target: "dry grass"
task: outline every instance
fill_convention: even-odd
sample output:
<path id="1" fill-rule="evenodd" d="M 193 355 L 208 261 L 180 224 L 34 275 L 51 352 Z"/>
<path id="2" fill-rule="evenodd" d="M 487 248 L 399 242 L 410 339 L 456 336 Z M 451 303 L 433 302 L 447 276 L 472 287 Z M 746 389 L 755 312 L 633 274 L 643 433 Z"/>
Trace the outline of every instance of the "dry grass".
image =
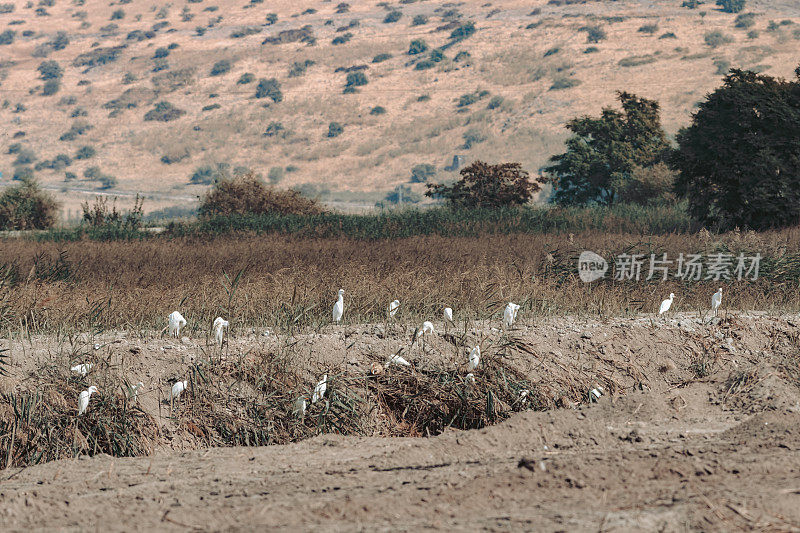
<path id="1" fill-rule="evenodd" d="M 412 322 L 438 315 L 445 304 L 456 306 L 467 316 L 481 319 L 500 313 L 508 300 L 522 304 L 525 315 L 542 316 L 565 313 L 603 316 L 655 310 L 666 294 L 677 293 L 676 309 L 705 311 L 718 284 L 725 287 L 725 308 L 772 311 L 800 309 L 796 284 L 800 248 L 797 228 L 777 232 L 648 236 L 587 234 L 575 235 L 494 235 L 471 238 L 418 237 L 404 240 L 366 242 L 343 239 L 308 239 L 276 236 L 205 239 L 161 239 L 127 242 L 36 243 L 22 240 L 6 240 L 0 253 L 0 263 L 9 268 L 2 290 L 2 327 L 8 330 L 54 331 L 66 326 L 84 329 L 88 327 L 162 329 L 169 313 L 177 308 L 188 318 L 190 331 L 204 330 L 214 317 L 224 312 L 234 328 L 257 326 L 285 328 L 289 318 L 302 327 L 319 328 L 330 322 L 330 312 L 337 288 L 345 288 L 346 321 L 350 323 L 384 321 L 387 303 L 398 297 L 403 304 L 399 319 Z M 621 253 L 665 254 L 674 259 L 681 253 L 741 252 L 762 255 L 761 276 L 757 281 L 641 282 L 607 280 L 587 286 L 577 278 L 577 256 L 584 250 L 592 250 L 610 259 Z M 230 295 L 230 281 L 241 271 L 239 282 Z"/>

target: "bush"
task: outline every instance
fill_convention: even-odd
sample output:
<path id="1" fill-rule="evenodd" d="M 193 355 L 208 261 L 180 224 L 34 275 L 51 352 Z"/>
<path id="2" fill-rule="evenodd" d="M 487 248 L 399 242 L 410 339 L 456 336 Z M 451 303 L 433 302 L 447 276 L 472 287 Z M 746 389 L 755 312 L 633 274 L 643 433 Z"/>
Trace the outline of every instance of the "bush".
<path id="1" fill-rule="evenodd" d="M 159 59 L 168 57 L 170 53 L 169 49 L 165 47 L 158 47 L 154 52 L 153 59 Z"/>
<path id="2" fill-rule="evenodd" d="M 432 68 L 436 66 L 436 62 L 435 62 L 430 59 L 426 59 L 416 63 L 415 68 L 417 70 L 426 70 Z"/>
<path id="3" fill-rule="evenodd" d="M 363 86 L 368 84 L 368 80 L 366 74 L 360 70 L 356 72 L 351 72 L 347 74 L 346 83 L 346 87 L 354 87 Z"/>
<path id="4" fill-rule="evenodd" d="M 436 172 L 436 168 L 434 165 L 426 163 L 414 165 L 411 170 L 411 174 L 410 183 L 425 183 L 431 178 L 435 176 Z"/>
<path id="5" fill-rule="evenodd" d="M 48 60 L 41 63 L 37 69 L 40 74 L 40 78 L 44 80 L 56 79 L 60 79 L 63 75 L 63 71 L 58 62 L 53 60 Z"/>
<path id="6" fill-rule="evenodd" d="M 216 62 L 212 67 L 210 74 L 212 76 L 217 76 L 225 74 L 229 72 L 231 68 L 231 64 L 229 60 L 225 59 Z"/>
<path id="7" fill-rule="evenodd" d="M 4 30 L 0 35 L 0 45 L 7 45 L 12 44 L 16 35 L 16 32 L 12 30 Z"/>
<path id="8" fill-rule="evenodd" d="M 571 88 L 580 85 L 581 81 L 577 78 L 564 76 L 564 77 L 555 78 L 553 82 L 549 88 L 549 90 L 562 90 Z"/>
<path id="9" fill-rule="evenodd" d="M 251 172 L 231 179 L 224 179 L 218 182 L 212 190 L 208 191 L 202 201 L 198 210 L 199 217 L 204 218 L 211 217 L 278 213 L 282 215 L 297 214 L 309 215 L 322 213 L 323 209 L 313 200 L 303 197 L 299 192 L 291 190 L 281 191 L 268 187 Z"/>
<path id="10" fill-rule="evenodd" d="M 462 136 L 464 140 L 463 149 L 471 149 L 475 145 L 486 141 L 487 138 L 484 132 L 476 128 L 469 128 Z"/>
<path id="11" fill-rule="evenodd" d="M 31 179 L 24 179 L 21 184 L 6 188 L 0 195 L 0 228 L 7 230 L 47 229 L 55 224 L 59 208 L 59 204 L 47 193 L 41 190 L 37 183 Z"/>
<path id="12" fill-rule="evenodd" d="M 745 0 L 716 0 L 716 5 L 721 7 L 722 11 L 729 13 L 739 13 L 744 9 L 745 5 Z"/>
<path id="13" fill-rule="evenodd" d="M 32 164 L 37 158 L 34 151 L 26 148 L 22 148 L 17 152 L 17 156 L 13 164 L 17 166 L 21 165 L 25 165 Z"/>
<path id="14" fill-rule="evenodd" d="M 14 173 L 12 177 L 13 180 L 26 180 L 33 179 L 34 175 L 34 169 L 28 166 L 18 166 L 14 168 Z"/>
<path id="15" fill-rule="evenodd" d="M 401 12 L 397 10 L 393 10 L 388 13 L 387 14 L 383 20 L 384 23 L 393 23 L 399 21 L 402 16 L 402 12 Z"/>
<path id="16" fill-rule="evenodd" d="M 344 44 L 350 41 L 353 36 L 353 34 L 349 32 L 348 32 L 336 37 L 332 40 L 332 45 L 337 45 Z"/>
<path id="17" fill-rule="evenodd" d="M 415 204 L 420 202 L 422 198 L 420 194 L 413 191 L 408 185 L 399 185 L 391 192 L 390 192 L 385 196 L 384 201 L 377 204 L 380 207 L 384 207 L 385 204 L 397 205 L 408 204 Z"/>
<path id="18" fill-rule="evenodd" d="M 278 18 L 278 15 L 274 13 L 270 13 L 266 15 L 266 24 L 269 25 L 273 25 L 277 22 Z"/>
<path id="19" fill-rule="evenodd" d="M 219 162 L 214 165 L 207 165 L 198 167 L 190 177 L 190 183 L 205 185 L 215 183 L 230 177 L 230 166 L 226 163 Z"/>
<path id="20" fill-rule="evenodd" d="M 120 20 L 124 18 L 125 16 L 125 11 L 122 9 L 118 9 L 113 11 L 111 15 L 110 20 Z"/>
<path id="21" fill-rule="evenodd" d="M 82 160 L 88 159 L 94 157 L 96 154 L 96 150 L 92 146 L 84 145 L 79 148 L 76 152 L 75 159 Z"/>
<path id="22" fill-rule="evenodd" d="M 262 98 L 269 97 L 276 103 L 283 101 L 283 95 L 281 91 L 280 84 L 277 79 L 273 78 L 269 79 L 263 78 L 259 80 L 255 95 L 256 98 Z"/>
<path id="23" fill-rule="evenodd" d="M 545 51 L 543 57 L 548 57 L 556 54 L 562 50 L 558 47 L 554 47 Z"/>
<path id="24" fill-rule="evenodd" d="M 335 122 L 330 122 L 327 134 L 325 135 L 329 138 L 333 138 L 339 136 L 343 131 L 344 127 L 340 123 L 333 121 Z"/>
<path id="25" fill-rule="evenodd" d="M 274 121 L 269 123 L 263 135 L 267 137 L 275 137 L 281 135 L 285 135 L 285 129 L 282 123 Z"/>
<path id="26" fill-rule="evenodd" d="M 60 89 L 60 80 L 56 79 L 48 79 L 44 84 L 42 90 L 42 96 L 50 96 L 56 94 Z"/>
<path id="27" fill-rule="evenodd" d="M 501 95 L 497 95 L 492 97 L 488 103 L 487 107 L 488 109 L 493 110 L 498 108 L 504 103 L 504 99 Z"/>
<path id="28" fill-rule="evenodd" d="M 585 49 L 583 53 L 586 54 L 596 53 L 599 52 L 599 48 L 594 46 L 590 46 Z"/>
<path id="29" fill-rule="evenodd" d="M 426 196 L 439 198 L 443 198 L 456 207 L 479 208 L 495 208 L 525 204 L 540 187 L 539 183 L 530 181 L 528 173 L 522 169 L 520 163 L 507 163 L 495 165 L 491 165 L 481 161 L 477 161 L 460 171 L 461 179 L 451 186 L 440 184 L 428 184 Z"/>
<path id="30" fill-rule="evenodd" d="M 733 42 L 733 38 L 729 36 L 718 30 L 716 30 L 705 33 L 704 38 L 705 43 L 712 48 L 716 48 L 723 45 Z"/>
<path id="31" fill-rule="evenodd" d="M 460 41 L 465 39 L 471 36 L 475 33 L 476 29 L 474 24 L 472 21 L 468 21 L 461 24 L 452 31 L 449 38 L 455 41 Z"/>
<path id="32" fill-rule="evenodd" d="M 605 30 L 598 26 L 592 26 L 586 27 L 587 37 L 587 41 L 590 43 L 598 43 L 603 40 L 607 37 Z"/>
<path id="33" fill-rule="evenodd" d="M 673 32 L 666 32 L 659 36 L 659 39 L 677 39 L 677 35 Z"/>
<path id="34" fill-rule="evenodd" d="M 636 31 L 643 33 L 649 34 L 651 35 L 658 31 L 658 24 L 645 24 L 647 25 L 643 25 Z"/>
<path id="35" fill-rule="evenodd" d="M 237 84 L 242 84 L 242 85 L 251 83 L 255 80 L 255 76 L 251 73 L 248 72 L 241 75 L 239 79 L 237 80 Z"/>
<path id="36" fill-rule="evenodd" d="M 166 122 L 178 119 L 182 116 L 186 114 L 186 111 L 179 109 L 169 102 L 165 101 L 160 101 L 153 108 L 144 115 L 144 121 L 157 121 Z"/>
<path id="37" fill-rule="evenodd" d="M 268 179 L 271 184 L 277 184 L 283 179 L 284 175 L 284 169 L 281 167 L 270 167 L 268 174 Z"/>
<path id="38" fill-rule="evenodd" d="M 428 18 L 426 15 L 420 14 L 413 17 L 411 25 L 414 26 L 424 25 L 428 23 Z"/>
<path id="39" fill-rule="evenodd" d="M 385 112 L 387 112 L 385 108 L 381 106 L 374 106 L 370 111 L 370 115 L 382 115 L 387 113 Z"/>
<path id="40" fill-rule="evenodd" d="M 382 53 L 375 55 L 373 58 L 372 63 L 379 63 L 390 59 L 393 57 L 392 54 L 386 53 Z"/>
<path id="41" fill-rule="evenodd" d="M 747 29 L 751 28 L 755 23 L 755 19 L 756 15 L 753 13 L 745 13 L 737 16 L 734 24 L 736 28 Z"/>
<path id="42" fill-rule="evenodd" d="M 416 39 L 411 42 L 407 54 L 410 55 L 415 55 L 423 53 L 427 51 L 429 47 L 426 42 L 422 39 Z"/>
<path id="43" fill-rule="evenodd" d="M 730 68 L 730 62 L 726 59 L 716 59 L 713 63 L 716 69 L 716 75 L 726 75 Z"/>
<path id="44" fill-rule="evenodd" d="M 6 14 L 11 13 L 14 11 L 15 7 L 14 3 L 2 3 L 4 4 L 0 4 L 0 14 Z"/>
<path id="45" fill-rule="evenodd" d="M 294 62 L 291 67 L 288 76 L 291 77 L 299 77 L 305 75 L 308 67 L 314 65 L 315 61 L 309 59 L 299 62 Z"/>

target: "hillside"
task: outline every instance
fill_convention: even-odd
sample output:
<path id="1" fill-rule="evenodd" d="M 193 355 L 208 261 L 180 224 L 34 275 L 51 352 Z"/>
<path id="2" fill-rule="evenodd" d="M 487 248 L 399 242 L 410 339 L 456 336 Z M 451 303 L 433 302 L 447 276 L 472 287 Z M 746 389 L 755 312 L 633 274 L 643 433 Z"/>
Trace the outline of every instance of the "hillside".
<path id="1" fill-rule="evenodd" d="M 190 206 L 219 169 L 251 168 L 280 187 L 299 187 L 328 201 L 370 206 L 399 184 L 409 183 L 415 164 L 434 165 L 434 180 L 452 179 L 456 172 L 445 170 L 454 158 L 519 161 L 532 173 L 562 147 L 565 120 L 615 103 L 615 91 L 624 89 L 662 102 L 664 124 L 671 134 L 688 122 L 693 106 L 717 85 L 729 65 L 789 78 L 799 61 L 800 5 L 793 1 L 748 0 L 746 17 L 720 12 L 710 1 L 696 9 L 681 8 L 682 0 L 592 1 L 571 6 L 559 0 L 456 2 L 402 0 L 398 2 L 262 1 L 218 2 L 202 0 L 183 2 L 63 0 L 0 0 L 0 183 L 8 184 L 15 173 L 30 171 L 64 203 L 64 216 L 75 217 L 81 202 L 99 190 L 121 196 L 144 192 L 146 211 L 168 206 Z"/>

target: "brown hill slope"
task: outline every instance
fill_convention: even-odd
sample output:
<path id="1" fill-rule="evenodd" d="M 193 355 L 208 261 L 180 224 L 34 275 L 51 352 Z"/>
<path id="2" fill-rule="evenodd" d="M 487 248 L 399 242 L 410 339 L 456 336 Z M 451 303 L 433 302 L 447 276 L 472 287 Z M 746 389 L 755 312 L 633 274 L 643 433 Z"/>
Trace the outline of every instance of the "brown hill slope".
<path id="1" fill-rule="evenodd" d="M 788 77 L 798 62 L 800 6 L 793 2 L 748 1 L 752 27 L 736 28 L 736 15 L 722 13 L 709 2 L 695 10 L 681 7 L 681 0 L 597 2 L 560 6 L 542 0 L 477 2 L 408 1 L 312 1 L 222 2 L 191 0 L 185 3 L 43 0 L 39 2 L 0 0 L 0 63 L 0 171 L 6 184 L 18 168 L 30 167 L 46 186 L 56 191 L 74 217 L 79 202 L 105 184 L 114 195 L 142 191 L 151 195 L 145 208 L 191 203 L 207 186 L 188 183 L 196 169 L 224 164 L 252 168 L 282 186 L 302 186 L 329 199 L 372 203 L 397 184 L 409 182 L 412 166 L 423 162 L 436 166 L 438 180 L 456 176 L 444 169 L 457 153 L 468 159 L 517 160 L 533 172 L 561 147 L 564 120 L 614 103 L 615 91 L 623 89 L 660 100 L 670 132 L 687 123 L 694 104 L 717 85 L 727 66 L 740 66 Z M 43 80 L 38 69 L 43 61 L 56 61 L 63 73 L 58 90 Z M 260 79 L 276 79 L 283 99 L 255 98 Z M 471 21 L 477 31 L 462 40 L 450 38 L 453 30 Z M 414 39 L 424 40 L 429 50 L 410 56 L 408 48 Z M 606 36 L 590 44 L 589 28 L 597 26 Z M 341 124 L 341 135 L 329 137 L 330 122 Z M 723 35 L 711 47 L 705 37 L 716 30 Z M 353 83 L 368 82 L 344 94 L 349 73 Z M 442 60 L 432 62 L 431 51 L 441 46 Z M 150 113 L 160 101 L 173 105 Z"/>

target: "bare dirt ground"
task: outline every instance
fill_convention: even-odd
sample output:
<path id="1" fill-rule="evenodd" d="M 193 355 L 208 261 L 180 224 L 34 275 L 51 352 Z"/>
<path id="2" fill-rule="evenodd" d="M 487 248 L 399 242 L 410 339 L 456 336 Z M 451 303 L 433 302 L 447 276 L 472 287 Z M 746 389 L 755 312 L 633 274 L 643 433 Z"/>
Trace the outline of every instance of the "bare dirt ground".
<path id="1" fill-rule="evenodd" d="M 728 530 L 800 531 L 800 404 L 798 342 L 800 318 L 730 313 L 721 321 L 684 314 L 664 320 L 646 317 L 608 319 L 558 318 L 525 322 L 513 333 L 533 351 L 514 355 L 532 380 L 555 393 L 555 383 L 586 388 L 602 383 L 606 392 L 597 403 L 585 402 L 543 412 L 524 411 L 495 426 L 473 431 L 448 430 L 432 438 L 347 437 L 328 434 L 290 445 L 253 448 L 202 448 L 182 434 L 167 415 L 157 418 L 166 438 L 152 456 L 135 458 L 82 457 L 0 472 L 0 522 L 5 530 L 64 529 L 250 530 L 261 528 L 288 530 L 447 530 L 645 531 Z M 389 353 L 406 335 L 386 334 L 379 326 L 332 327 L 298 337 L 309 347 L 305 359 L 313 370 L 342 358 L 357 372 L 379 353 Z M 140 348 L 136 361 L 117 366 L 132 380 L 142 379 L 150 390 L 162 390 L 201 343 L 107 333 L 106 357 Z M 3 384 L 6 389 L 24 387 L 24 375 L 54 342 L 43 338 L 14 348 L 12 379 Z M 431 356 L 449 359 L 447 343 L 438 335 L 422 350 L 408 354 L 418 368 Z M 229 350 L 281 340 L 235 330 Z M 477 334 L 500 335 L 483 323 L 470 326 Z M 143 409 L 158 416 L 158 402 L 144 399 Z"/>

